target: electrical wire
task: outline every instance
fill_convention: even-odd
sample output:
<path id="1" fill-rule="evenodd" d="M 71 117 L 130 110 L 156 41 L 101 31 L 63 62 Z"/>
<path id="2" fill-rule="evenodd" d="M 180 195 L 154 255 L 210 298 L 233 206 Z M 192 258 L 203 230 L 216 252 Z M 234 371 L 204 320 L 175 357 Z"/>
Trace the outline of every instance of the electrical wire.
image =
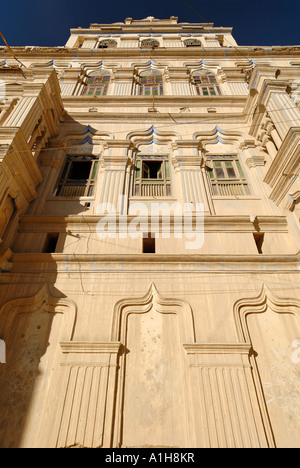
<path id="1" fill-rule="evenodd" d="M 26 66 L 18 59 L 9 45 L 6 40 L 2 32 L 0 30 L 0 35 L 2 38 L 8 49 L 13 56 L 16 61 L 20 64 L 21 64 L 22 67 L 26 68 Z M 23 75 L 25 78 L 26 80 L 26 77 L 23 73 Z"/>
<path id="2" fill-rule="evenodd" d="M 211 24 L 201 16 L 197 10 L 193 7 L 185 0 L 180 0 L 193 11 L 195 12 L 198 17 L 204 21 L 204 23 L 209 24 Z M 245 56 L 236 45 L 232 43 L 231 44 L 227 37 L 226 39 L 227 41 L 230 45 L 230 47 L 232 47 L 236 49 L 240 55 L 250 62 L 250 61 L 249 57 Z M 208 28 L 208 31 L 214 33 L 214 30 L 212 28 Z"/>
<path id="3" fill-rule="evenodd" d="M 184 123 L 176 121 L 176 113 L 175 115 L 168 112 L 168 114 L 174 123 L 170 123 L 161 125 L 156 125 L 156 129 L 168 128 L 179 125 L 183 126 L 190 125 L 195 125 L 203 123 L 203 119 L 186 121 Z M 141 53 L 149 58 L 150 61 L 153 61 L 152 54 L 156 50 L 153 47 L 151 52 L 150 49 L 144 48 L 146 49 L 141 49 Z M 252 125 L 243 125 L 235 126 L 234 130 L 248 129 L 249 131 L 258 125 L 254 124 Z M 192 10 L 205 22 L 203 23 L 209 24 L 199 13 L 196 9 L 189 4 L 186 0 L 181 1 L 188 6 Z M 2 33 L 0 32 L 2 38 L 16 60 L 23 66 L 25 66 L 15 55 L 5 39 Z M 286 105 L 280 109 L 276 109 L 272 111 L 269 111 L 269 113 L 281 112 L 281 111 L 290 109 L 294 109 L 294 107 L 286 107 Z M 272 121 L 275 125 L 277 123 L 279 124 L 285 122 L 292 122 L 296 119 L 283 120 Z M 152 100 L 152 107 L 154 110 L 155 104 L 155 100 L 154 87 L 153 85 Z M 49 148 L 44 148 L 40 151 L 52 151 L 58 149 L 58 147 L 53 147 Z M 253 115 L 252 111 L 251 113 L 242 114 L 242 117 L 245 117 Z M 233 44 L 231 45 L 240 53 L 240 49 Z M 107 53 L 106 48 L 101 48 L 105 56 Z M 72 149 L 73 148 L 81 147 L 81 145 L 72 145 Z M 266 112 L 264 111 L 256 113 L 256 115 L 263 114 Z M 117 132 L 113 132 L 116 134 L 125 133 L 122 131 Z M 249 58 L 242 54 L 241 55 L 249 61 Z M 18 153 L 26 153 L 27 151 L 18 151 Z M 182 134 L 182 136 L 186 136 L 188 134 Z M 149 33 L 149 37 L 153 34 Z M 237 115 L 236 117 L 241 117 Z"/>
<path id="4" fill-rule="evenodd" d="M 161 130 L 159 129 L 174 127 L 179 125 L 183 126 L 192 124 L 193 125 L 203 123 L 203 120 L 193 121 L 181 123 L 176 121 L 172 116 L 172 115 L 168 113 L 172 119 L 174 123 L 170 123 L 161 125 L 156 125 L 156 129 Z M 234 131 L 244 129 L 250 129 L 256 127 L 256 123 L 255 125 L 239 126 L 234 126 Z M 48 151 L 61 150 L 61 147 L 52 146 L 49 148 L 41 148 L 40 153 Z M 287 120 L 282 120 L 276 121 L 273 123 L 280 123 L 295 122 L 295 119 L 289 119 Z M 13 150 L 19 154 L 26 153 L 31 150 L 30 149 L 22 151 L 18 150 L 17 152 L 14 148 L 10 148 L 11 152 Z M 82 144 L 74 145 L 69 147 L 70 149 L 81 148 Z M 116 131 L 113 135 L 117 135 L 121 133 L 124 134 L 124 131 Z M 72 139 L 74 140 L 74 137 L 80 137 L 84 135 L 72 135 Z M 181 136 L 190 136 L 190 134 L 181 133 Z M 295 109 L 293 107 L 282 110 Z M 280 110 L 276 110 L 277 113 Z M 265 111 L 261 113 L 265 114 Z M 101 140 L 101 142 L 105 140 Z"/>

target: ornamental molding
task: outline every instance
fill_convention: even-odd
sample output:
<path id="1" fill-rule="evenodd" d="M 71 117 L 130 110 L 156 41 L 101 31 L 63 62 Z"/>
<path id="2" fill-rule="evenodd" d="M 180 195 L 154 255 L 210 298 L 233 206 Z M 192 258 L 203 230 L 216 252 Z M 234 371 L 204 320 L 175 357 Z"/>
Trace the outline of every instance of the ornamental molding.
<path id="1" fill-rule="evenodd" d="M 294 193 L 290 194 L 288 194 L 288 199 L 286 207 L 288 210 L 293 212 L 294 211 L 297 204 L 300 203 L 300 190 L 299 190 Z"/>
<path id="2" fill-rule="evenodd" d="M 209 72 L 213 74 L 220 79 L 221 84 L 222 83 L 227 81 L 227 77 L 225 73 L 220 65 L 216 63 L 209 63 L 204 60 L 201 60 L 197 63 L 192 64 L 190 63 L 185 63 L 184 65 L 188 70 L 191 76 L 197 73 Z"/>
<path id="3" fill-rule="evenodd" d="M 153 125 L 146 130 L 142 131 L 135 131 L 128 134 L 126 139 L 131 141 L 136 148 L 142 145 L 150 145 L 154 143 L 159 145 L 166 144 L 170 142 L 174 142 L 181 139 L 180 135 L 175 132 L 163 132 L 157 129 L 155 125 Z"/>
<path id="4" fill-rule="evenodd" d="M 152 308 L 155 308 L 156 312 L 162 314 L 177 314 L 180 320 L 181 338 L 183 343 L 195 343 L 196 339 L 193 312 L 188 302 L 184 300 L 164 297 L 158 291 L 156 285 L 152 283 L 146 295 L 141 297 L 135 298 L 134 297 L 121 300 L 117 303 L 114 309 L 111 336 L 111 341 L 125 343 L 126 341 L 127 321 L 130 314 L 145 314 L 151 311 Z"/>
<path id="5" fill-rule="evenodd" d="M 204 132 L 202 131 L 194 133 L 193 139 L 200 139 L 203 149 L 205 149 L 206 145 L 217 144 L 217 143 L 228 144 L 238 143 L 240 148 L 247 146 L 255 146 L 255 139 L 250 137 L 248 134 L 241 132 L 224 130 L 217 125 L 213 130 Z"/>
<path id="6" fill-rule="evenodd" d="M 67 69 L 73 68 L 72 67 L 72 63 L 68 62 L 58 62 L 54 59 L 51 60 L 47 62 L 37 63 L 35 63 L 31 64 L 30 67 L 32 69 L 49 68 L 53 68 L 58 70 L 59 71 L 63 72 Z"/>
<path id="7" fill-rule="evenodd" d="M 63 332 L 62 341 L 71 341 L 73 338 L 74 330 L 77 314 L 77 307 L 74 301 L 67 298 L 58 298 L 53 296 L 50 291 L 47 283 L 45 283 L 34 296 L 26 297 L 22 297 L 8 301 L 0 308 L 0 330 L 1 336 L 6 342 L 13 332 L 13 326 L 18 315 L 22 314 L 31 314 L 40 311 L 51 314 L 64 314 L 66 322 L 62 328 Z"/>
<path id="8" fill-rule="evenodd" d="M 275 295 L 266 284 L 263 284 L 258 296 L 243 298 L 237 301 L 234 305 L 233 310 L 237 333 L 239 342 L 244 343 L 251 343 L 251 339 L 247 325 L 247 315 L 254 313 L 265 313 L 269 307 L 274 313 L 280 313 L 299 314 L 300 305 L 300 301 L 291 296 L 289 297 L 282 298 Z"/>
<path id="9" fill-rule="evenodd" d="M 108 73 L 112 75 L 116 66 L 111 64 L 107 65 L 104 60 L 100 60 L 100 61 L 94 64 L 89 63 L 85 63 L 81 65 L 80 70 L 81 68 L 81 75 L 87 76 L 88 75 L 93 72 L 103 72 Z"/>
<path id="10" fill-rule="evenodd" d="M 169 78 L 169 73 L 168 66 L 166 65 L 162 65 L 155 61 L 155 60 L 152 59 L 147 62 L 143 64 L 139 63 L 133 63 L 132 66 L 134 70 L 134 77 L 138 77 L 140 75 L 144 72 L 149 71 L 157 71 L 161 73 L 165 78 Z"/>
<path id="11" fill-rule="evenodd" d="M 89 125 L 87 125 L 80 134 L 74 133 L 68 133 L 64 135 L 63 140 L 64 141 L 60 140 L 61 148 L 69 151 L 82 153 L 83 152 L 88 152 L 99 153 L 99 149 L 94 148 L 100 145 L 102 151 L 105 142 L 114 140 L 114 135 L 109 132 L 99 132 L 95 130 Z M 55 145 L 59 142 L 55 139 Z"/>

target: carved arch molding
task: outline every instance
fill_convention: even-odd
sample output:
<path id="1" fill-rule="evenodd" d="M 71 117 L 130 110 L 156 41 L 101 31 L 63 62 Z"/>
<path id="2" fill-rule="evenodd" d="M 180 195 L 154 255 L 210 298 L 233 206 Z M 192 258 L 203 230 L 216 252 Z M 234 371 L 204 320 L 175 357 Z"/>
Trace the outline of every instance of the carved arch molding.
<path id="1" fill-rule="evenodd" d="M 300 341 L 300 301 L 296 299 L 294 294 L 288 297 L 278 297 L 264 284 L 259 294 L 254 297 L 239 300 L 234 306 L 234 315 L 238 336 L 240 342 L 248 343 L 251 348 L 250 363 L 253 370 L 254 380 L 266 432 L 269 441 L 279 448 L 286 448 L 299 447 L 300 439 L 300 373 L 299 345 Z"/>
<path id="2" fill-rule="evenodd" d="M 60 384 L 63 390 L 56 411 L 57 418 L 53 428 L 53 437 L 49 440 L 48 445 L 58 447 L 127 447 L 162 446 L 189 446 L 189 406 L 185 400 L 188 393 L 187 370 L 185 364 L 185 343 L 195 344 L 195 332 L 193 315 L 190 305 L 184 300 L 162 297 L 153 283 L 147 293 L 141 297 L 133 297 L 119 301 L 114 307 L 112 320 L 111 341 L 103 343 L 65 342 L 61 344 L 64 357 L 61 368 Z"/>
<path id="3" fill-rule="evenodd" d="M 76 305 L 67 299 L 53 297 L 45 285 L 34 297 L 13 300 L 4 305 L 0 312 L 0 338 L 10 342 L 12 335 L 20 343 L 27 344 L 27 352 L 22 352 L 19 360 L 14 356 L 0 381 L 0 398 L 7 410 L 1 413 L 1 421 L 9 421 L 10 428 L 1 424 L 1 440 L 5 446 L 9 444 L 27 447 L 143 447 L 147 446 L 190 447 L 271 447 L 288 443 L 274 430 L 280 409 L 286 425 L 292 423 L 288 430 L 294 430 L 298 415 L 299 387 L 295 372 L 287 360 L 269 364 L 272 356 L 271 338 L 280 336 L 279 357 L 283 337 L 287 348 L 290 341 L 298 336 L 299 303 L 291 298 L 279 300 L 265 286 L 257 297 L 242 299 L 233 306 L 238 340 L 233 344 L 197 343 L 198 331 L 195 327 L 193 310 L 187 301 L 162 296 L 153 283 L 145 295 L 121 300 L 114 306 L 110 342 L 74 342 L 74 328 L 76 321 Z M 30 412 L 26 414 L 26 432 L 23 422 L 29 403 L 30 399 Z M 287 394 L 280 394 L 283 383 Z M 15 419 L 8 414 L 13 411 Z M 38 376 L 37 368 L 43 371 Z"/>
<path id="4" fill-rule="evenodd" d="M 34 296 L 17 298 L 9 301 L 3 305 L 0 311 L 0 338 L 6 343 L 6 366 L 0 366 L 0 445 L 6 447 L 34 446 L 39 444 L 38 436 L 42 431 L 45 413 L 47 412 L 47 397 L 49 393 L 58 348 L 60 340 L 72 340 L 77 311 L 76 306 L 71 300 L 64 298 L 56 298 L 50 293 L 47 283 Z M 41 412 L 40 408 L 44 408 L 44 412 Z"/>
<path id="5" fill-rule="evenodd" d="M 152 447 L 274 447 L 272 436 L 265 431 L 267 423 L 261 414 L 261 402 L 257 396 L 256 382 L 253 378 L 253 370 L 250 360 L 251 344 L 244 340 L 232 344 L 198 343 L 193 311 L 187 301 L 163 296 L 159 292 L 153 283 L 145 295 L 121 300 L 114 306 L 110 342 L 101 343 L 65 342 L 61 344 L 63 355 L 59 380 L 60 394 L 55 410 L 53 429 L 47 445 L 53 447 Z"/>

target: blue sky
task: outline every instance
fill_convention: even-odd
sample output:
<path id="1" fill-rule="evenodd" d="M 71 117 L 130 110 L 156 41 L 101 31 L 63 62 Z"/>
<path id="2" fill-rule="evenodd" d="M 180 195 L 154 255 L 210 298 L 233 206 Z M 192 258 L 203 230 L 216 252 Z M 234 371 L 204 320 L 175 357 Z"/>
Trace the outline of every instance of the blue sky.
<path id="1" fill-rule="evenodd" d="M 94 0 L 89 2 L 82 0 L 0 0 L 2 4 L 0 19 L 0 29 L 11 46 L 24 46 L 28 45 L 45 46 L 64 46 L 69 36 L 69 29 L 75 27 L 89 27 L 91 22 L 108 23 L 123 21 L 127 17 L 141 19 L 150 16 L 162 19 L 172 16 L 178 16 L 180 22 L 212 22 L 217 26 L 229 26 L 234 28 L 233 33 L 239 45 L 300 45 L 299 25 L 300 15 L 300 0 L 291 0 L 289 3 L 277 0 L 254 0 L 250 1 L 234 0 L 172 0 L 152 0 L 147 2 L 132 0 Z"/>

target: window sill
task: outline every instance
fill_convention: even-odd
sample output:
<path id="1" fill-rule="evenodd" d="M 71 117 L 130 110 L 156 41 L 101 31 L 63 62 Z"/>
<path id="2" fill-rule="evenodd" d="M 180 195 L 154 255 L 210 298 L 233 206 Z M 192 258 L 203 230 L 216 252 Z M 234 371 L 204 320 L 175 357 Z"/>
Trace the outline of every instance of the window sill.
<path id="1" fill-rule="evenodd" d="M 152 201 L 156 200 L 167 201 L 177 201 L 177 198 L 175 198 L 172 196 L 154 197 L 148 197 L 144 196 L 144 197 L 137 196 L 133 196 L 129 198 L 129 201 L 142 201 L 140 202 L 147 201 Z"/>
<path id="2" fill-rule="evenodd" d="M 237 196 L 212 196 L 212 200 L 243 200 L 261 200 L 261 198 L 259 197 L 248 195 L 241 195 Z"/>
<path id="3" fill-rule="evenodd" d="M 50 196 L 52 197 L 47 197 L 46 201 L 86 201 L 90 202 L 95 200 L 95 197 L 93 196 L 87 197 L 82 196 L 78 197 L 76 196 L 72 197 L 58 196 Z"/>

